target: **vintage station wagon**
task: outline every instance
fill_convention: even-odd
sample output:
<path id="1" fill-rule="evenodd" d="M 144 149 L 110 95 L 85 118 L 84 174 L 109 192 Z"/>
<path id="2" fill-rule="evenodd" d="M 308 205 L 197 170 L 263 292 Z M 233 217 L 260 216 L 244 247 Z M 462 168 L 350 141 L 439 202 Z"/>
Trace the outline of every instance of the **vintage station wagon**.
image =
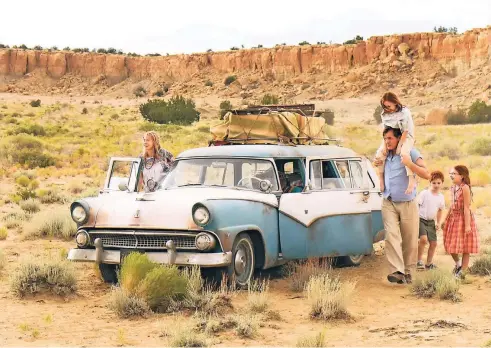
<path id="1" fill-rule="evenodd" d="M 125 254 L 135 250 L 144 252 L 154 261 L 182 266 L 197 265 L 203 268 L 224 268 L 239 286 L 246 286 L 255 269 L 267 269 L 291 260 L 318 257 L 336 257 L 338 261 L 350 265 L 358 265 L 364 256 L 372 252 L 374 243 L 385 238 L 381 216 L 381 196 L 375 171 L 370 162 L 349 149 L 336 145 L 307 145 L 255 144 L 244 145 L 212 146 L 188 150 L 178 155 L 172 169 L 156 191 L 151 193 L 137 193 L 137 185 L 141 171 L 141 160 L 137 158 L 111 158 L 104 187 L 99 196 L 75 201 L 70 207 L 73 220 L 79 225 L 76 238 L 77 247 L 69 251 L 68 260 L 98 262 L 104 280 L 112 282 L 116 281 L 116 270 Z"/>

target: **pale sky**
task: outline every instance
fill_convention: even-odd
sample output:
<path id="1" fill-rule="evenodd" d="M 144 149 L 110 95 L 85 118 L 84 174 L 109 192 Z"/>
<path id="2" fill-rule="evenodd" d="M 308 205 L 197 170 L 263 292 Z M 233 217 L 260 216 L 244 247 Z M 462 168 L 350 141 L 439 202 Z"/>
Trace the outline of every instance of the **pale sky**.
<path id="1" fill-rule="evenodd" d="M 234 46 L 247 48 L 261 44 L 266 48 L 282 43 L 295 45 L 304 40 L 314 44 L 318 41 L 341 43 L 359 34 L 365 38 L 375 35 L 432 31 L 434 26 L 457 27 L 460 33 L 473 28 L 491 26 L 491 0 L 366 0 L 282 0 L 248 0 L 244 1 L 222 0 L 132 0 L 87 0 L 81 1 L 33 0 L 11 1 L 0 1 L 0 43 L 11 45 L 43 46 L 102 48 L 114 47 L 125 52 L 169 54 L 227 50 Z"/>

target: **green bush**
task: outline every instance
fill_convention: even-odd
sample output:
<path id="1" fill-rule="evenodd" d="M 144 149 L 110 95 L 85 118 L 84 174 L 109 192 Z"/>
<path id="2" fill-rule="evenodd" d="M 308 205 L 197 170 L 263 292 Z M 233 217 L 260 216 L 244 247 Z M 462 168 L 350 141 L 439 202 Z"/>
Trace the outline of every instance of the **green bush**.
<path id="1" fill-rule="evenodd" d="M 195 103 L 190 99 L 186 99 L 181 96 L 174 96 L 169 101 L 161 100 L 149 100 L 147 103 L 140 105 L 140 112 L 145 120 L 162 124 L 166 124 L 189 125 L 196 121 L 199 121 L 199 113 L 195 108 Z"/>
<path id="2" fill-rule="evenodd" d="M 220 113 L 219 111 L 220 117 L 220 119 L 223 119 L 224 115 L 228 112 L 227 111 L 232 109 L 233 107 L 230 101 L 229 100 L 225 100 L 221 102 L 219 107 L 220 109 Z"/>
<path id="3" fill-rule="evenodd" d="M 52 261 L 48 262 L 35 260 L 31 260 L 23 263 L 16 269 L 12 275 L 10 284 L 11 290 L 16 296 L 21 298 L 27 295 L 33 295 L 37 293 L 46 292 L 58 295 L 65 296 L 76 291 L 76 279 L 74 270 L 72 264 L 66 261 Z"/>
<path id="4" fill-rule="evenodd" d="M 436 25 L 433 30 L 434 32 L 439 33 L 444 33 L 457 34 L 458 30 L 457 31 L 457 27 L 452 27 L 446 28 L 448 27 L 439 26 L 437 29 Z"/>
<path id="5" fill-rule="evenodd" d="M 185 298 L 187 287 L 186 280 L 180 273 L 176 266 L 159 265 L 148 272 L 143 280 L 139 285 L 137 291 L 137 295 L 142 298 L 145 299 L 151 309 L 158 312 L 166 312 L 174 300 L 181 300 Z"/>
<path id="6" fill-rule="evenodd" d="M 145 88 L 141 86 L 137 86 L 134 90 L 133 92 L 136 97 L 144 97 L 147 93 L 146 89 Z"/>
<path id="7" fill-rule="evenodd" d="M 214 86 L 213 85 L 213 82 L 209 80 L 208 79 L 205 83 L 205 86 L 210 87 Z"/>
<path id="8" fill-rule="evenodd" d="M 153 94 L 153 96 L 160 97 L 164 96 L 164 91 L 160 89 L 160 90 L 155 91 Z"/>
<path id="9" fill-rule="evenodd" d="M 469 153 L 471 154 L 485 156 L 491 156 L 491 138 L 486 138 L 482 137 L 484 138 L 478 138 L 473 141 L 469 147 Z"/>
<path id="10" fill-rule="evenodd" d="M 262 99 L 261 102 L 263 105 L 275 105 L 279 103 L 279 99 L 276 95 L 270 94 L 265 94 Z"/>
<path id="11" fill-rule="evenodd" d="M 379 105 L 375 108 L 373 115 L 374 120 L 376 121 L 376 124 L 381 124 L 382 122 L 381 114 L 382 112 L 382 107 L 383 106 Z"/>
<path id="12" fill-rule="evenodd" d="M 363 37 L 359 35 L 356 35 L 356 37 L 350 40 L 348 40 L 344 42 L 343 41 L 343 45 L 350 44 L 355 44 L 359 41 L 363 41 Z"/>
<path id="13" fill-rule="evenodd" d="M 491 105 L 489 106 L 483 101 L 476 100 L 470 107 L 468 113 L 468 122 L 472 124 L 483 123 L 491 122 Z"/>
<path id="14" fill-rule="evenodd" d="M 480 254 L 474 261 L 471 267 L 469 267 L 469 270 L 471 274 L 483 276 L 491 276 L 491 254 Z"/>
<path id="15" fill-rule="evenodd" d="M 236 75 L 231 75 L 229 76 L 225 79 L 224 84 L 227 86 L 231 84 L 232 83 L 237 80 L 237 79 Z"/>
<path id="16" fill-rule="evenodd" d="M 18 163 L 27 166 L 28 168 L 47 167 L 55 164 L 54 158 L 44 152 L 44 147 L 42 143 L 33 136 L 25 134 L 20 134 L 15 136 L 4 138 L 0 146 L 0 155 L 8 159 L 12 163 Z"/>
<path id="17" fill-rule="evenodd" d="M 82 110 L 82 114 L 88 114 L 88 110 L 85 106 Z"/>
<path id="18" fill-rule="evenodd" d="M 35 136 L 45 136 L 46 132 L 43 126 L 36 124 L 32 124 L 30 125 L 24 125 L 17 127 L 14 129 L 7 132 L 7 135 L 15 135 L 23 133 Z"/>
<path id="19" fill-rule="evenodd" d="M 450 125 L 458 125 L 467 124 L 469 121 L 465 110 L 461 109 L 456 109 L 458 110 L 450 110 L 447 115 L 447 124 Z"/>
<path id="20" fill-rule="evenodd" d="M 30 106 L 33 107 L 40 107 L 41 105 L 41 100 L 37 99 L 38 100 L 33 100 L 30 102 Z"/>
<path id="21" fill-rule="evenodd" d="M 310 45 L 310 43 L 309 42 L 304 40 L 305 41 L 300 42 L 299 45 L 302 46 L 306 45 Z"/>
<path id="22" fill-rule="evenodd" d="M 142 281 L 149 272 L 158 265 L 149 260 L 147 255 L 138 253 L 137 252 L 133 252 L 124 258 L 120 269 L 118 278 L 122 289 L 128 292 L 128 294 L 133 295 L 136 293 L 137 288 Z"/>

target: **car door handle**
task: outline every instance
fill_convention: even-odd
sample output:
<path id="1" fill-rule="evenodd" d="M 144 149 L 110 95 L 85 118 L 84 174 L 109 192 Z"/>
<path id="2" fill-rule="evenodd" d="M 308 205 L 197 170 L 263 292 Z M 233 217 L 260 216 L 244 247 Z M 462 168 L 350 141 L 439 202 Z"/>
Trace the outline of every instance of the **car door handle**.
<path id="1" fill-rule="evenodd" d="M 361 193 L 363 193 L 364 196 L 369 196 L 370 194 L 370 192 L 366 190 L 358 190 L 354 191 L 350 191 L 350 194 Z"/>

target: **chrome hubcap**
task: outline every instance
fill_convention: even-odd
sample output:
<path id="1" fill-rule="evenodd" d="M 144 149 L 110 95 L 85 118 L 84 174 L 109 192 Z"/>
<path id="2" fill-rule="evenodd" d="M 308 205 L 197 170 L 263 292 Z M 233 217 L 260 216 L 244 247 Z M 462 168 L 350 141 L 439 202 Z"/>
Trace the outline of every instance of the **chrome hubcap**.
<path id="1" fill-rule="evenodd" d="M 237 252 L 235 256 L 235 270 L 238 275 L 242 275 L 246 270 L 247 262 L 247 257 L 246 252 L 243 247 L 240 247 Z"/>
<path id="2" fill-rule="evenodd" d="M 351 260 L 355 263 L 359 263 L 364 256 L 363 254 L 358 254 L 360 255 L 354 255 L 350 256 Z"/>

